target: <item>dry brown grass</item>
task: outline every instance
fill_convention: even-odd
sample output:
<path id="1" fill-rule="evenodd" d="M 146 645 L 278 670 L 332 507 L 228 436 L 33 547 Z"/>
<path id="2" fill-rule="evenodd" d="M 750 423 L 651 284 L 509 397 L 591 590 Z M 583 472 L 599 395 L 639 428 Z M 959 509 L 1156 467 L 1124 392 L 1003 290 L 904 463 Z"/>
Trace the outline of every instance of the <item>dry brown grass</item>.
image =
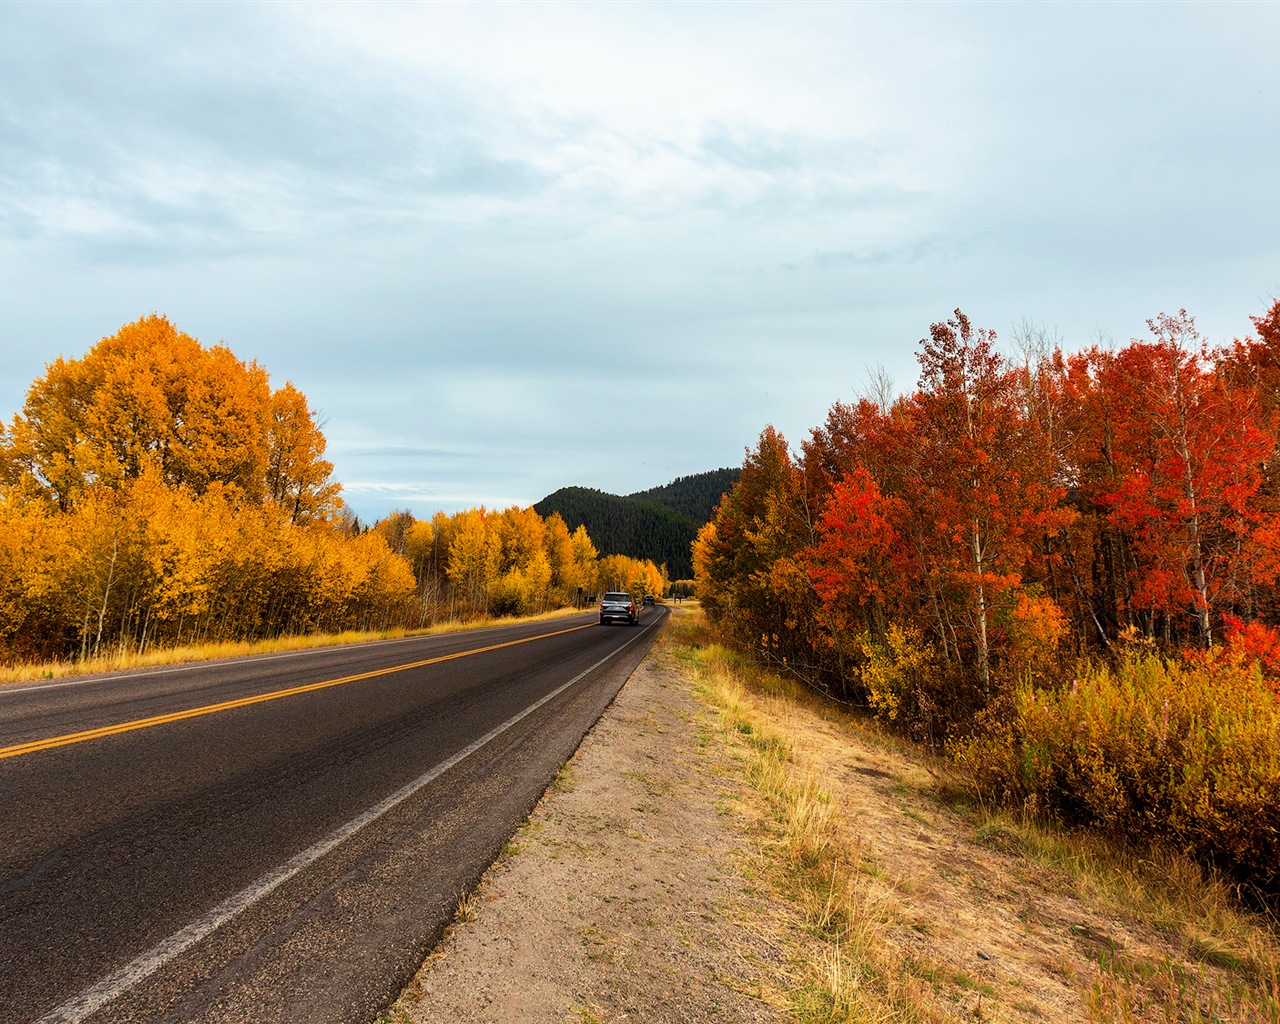
<path id="1" fill-rule="evenodd" d="M 785 939 L 797 975 L 789 1006 L 798 1024 L 849 1022 L 936 1022 L 955 1019 L 945 1001 L 937 999 L 928 980 L 929 966 L 909 962 L 885 936 L 882 926 L 893 898 L 886 888 L 869 883 L 874 868 L 863 857 L 863 846 L 845 822 L 816 765 L 807 763 L 788 732 L 797 708 L 810 704 L 808 695 L 785 680 L 759 670 L 706 638 L 697 615 L 679 614 L 672 625 L 676 645 L 695 672 L 702 694 L 718 710 L 721 731 L 742 750 L 744 774 L 769 810 L 759 829 L 760 871 L 769 884 L 799 910 L 799 917 Z"/>
<path id="2" fill-rule="evenodd" d="M 1211 872 L 1168 850 L 1134 852 L 1096 835 L 1063 831 L 1027 815 L 984 805 L 962 771 L 910 746 L 716 644 L 697 614 L 680 614 L 672 621 L 673 646 L 695 675 L 705 700 L 716 709 L 720 736 L 740 751 L 741 774 L 758 793 L 765 810 L 756 824 L 759 877 L 795 908 L 795 920 L 782 928 L 795 980 L 790 996 L 792 1015 L 799 1022 L 980 1020 L 1280 1024 L 1280 944 L 1274 923 L 1242 908 L 1235 892 Z M 893 813 L 847 801 L 860 799 L 847 784 L 849 772 L 884 777 L 874 799 L 901 802 Z M 909 848 L 916 830 L 926 851 L 912 868 L 885 858 L 885 851 Z M 897 831 L 893 843 L 870 845 L 861 838 L 872 822 Z M 973 960 L 980 940 L 995 957 Z"/>

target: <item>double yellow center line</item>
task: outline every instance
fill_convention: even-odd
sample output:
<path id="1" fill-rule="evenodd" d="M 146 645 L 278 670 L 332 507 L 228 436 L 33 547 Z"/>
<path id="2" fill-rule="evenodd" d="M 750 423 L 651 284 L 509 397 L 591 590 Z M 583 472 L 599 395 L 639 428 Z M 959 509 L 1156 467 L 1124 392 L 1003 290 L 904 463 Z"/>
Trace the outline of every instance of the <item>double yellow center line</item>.
<path id="1" fill-rule="evenodd" d="M 7 758 L 123 733 L 311 692 L 348 683 L 419 668 L 590 628 L 588 624 L 404 664 L 343 677 L 145 718 L 0 748 L 0 759 Z"/>

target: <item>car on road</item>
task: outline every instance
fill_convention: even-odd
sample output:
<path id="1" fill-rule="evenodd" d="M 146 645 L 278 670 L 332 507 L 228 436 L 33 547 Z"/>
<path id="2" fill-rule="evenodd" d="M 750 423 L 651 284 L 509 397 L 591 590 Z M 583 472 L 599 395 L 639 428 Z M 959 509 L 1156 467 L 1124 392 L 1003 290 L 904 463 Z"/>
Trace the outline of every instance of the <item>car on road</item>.
<path id="1" fill-rule="evenodd" d="M 646 594 L 643 598 L 643 606 L 655 606 L 655 598 L 653 594 Z"/>
<path id="2" fill-rule="evenodd" d="M 631 594 L 623 592 L 608 592 L 603 595 L 600 607 L 600 623 L 604 625 L 611 621 L 620 620 L 626 621 L 630 625 L 638 625 L 639 617 L 639 612 L 634 599 Z"/>

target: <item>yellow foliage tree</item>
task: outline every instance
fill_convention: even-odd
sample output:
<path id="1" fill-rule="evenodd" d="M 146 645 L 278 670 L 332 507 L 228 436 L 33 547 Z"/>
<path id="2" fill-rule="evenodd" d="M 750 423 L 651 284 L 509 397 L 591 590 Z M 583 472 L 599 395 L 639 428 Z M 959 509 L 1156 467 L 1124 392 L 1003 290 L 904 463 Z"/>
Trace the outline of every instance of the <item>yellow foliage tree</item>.
<path id="1" fill-rule="evenodd" d="M 332 516 L 340 506 L 338 485 L 329 480 L 333 465 L 323 458 L 326 442 L 309 408 L 305 397 L 289 381 L 271 395 L 266 474 L 267 493 L 276 504 L 287 510 L 293 523 Z"/>
<path id="2" fill-rule="evenodd" d="M 662 577 L 659 569 L 652 561 L 623 555 L 609 555 L 600 559 L 598 565 L 598 585 L 601 591 L 625 591 L 638 598 L 646 594 L 660 594 L 662 589 Z"/>
<path id="3" fill-rule="evenodd" d="M 576 585 L 586 588 L 593 588 L 597 585 L 598 569 L 598 551 L 583 525 L 578 525 L 571 538 L 572 547 L 577 579 Z"/>
<path id="4" fill-rule="evenodd" d="M 577 599 L 579 588 L 585 585 L 583 575 L 575 558 L 573 540 L 563 519 L 558 512 L 552 512 L 544 522 L 544 548 L 551 571 L 550 588 L 554 600 L 564 604 L 571 603 Z"/>
<path id="5" fill-rule="evenodd" d="M 0 658 L 8 661 L 87 655 L 166 644 L 400 624 L 413 617 L 415 580 L 410 564 L 379 535 L 342 530 L 333 519 L 341 507 L 321 433 L 304 398 L 290 383 L 273 393 L 260 366 L 237 359 L 224 345 L 205 348 L 161 317 L 151 315 L 102 340 L 81 359 L 57 359 L 30 388 L 24 408 L 0 433 Z"/>
<path id="6" fill-rule="evenodd" d="M 267 498 L 290 509 L 294 520 L 331 513 L 336 507 L 338 487 L 328 479 L 333 466 L 321 458 L 325 442 L 302 396 L 289 383 L 273 394 L 265 371 L 255 362 L 244 363 L 222 344 L 206 348 L 176 328 L 164 317 L 152 314 L 102 339 L 82 359 L 56 359 L 30 387 L 23 409 L 0 436 L 0 463 L 7 483 L 45 494 L 66 512 L 90 486 L 119 486 L 152 468 L 166 485 L 200 494 L 217 484 L 239 499 L 257 503 Z"/>
<path id="7" fill-rule="evenodd" d="M 453 519 L 446 574 L 467 605 L 474 610 L 487 606 L 489 587 L 497 572 L 500 549 L 490 539 L 486 523 L 487 513 L 483 507 L 458 513 Z"/>

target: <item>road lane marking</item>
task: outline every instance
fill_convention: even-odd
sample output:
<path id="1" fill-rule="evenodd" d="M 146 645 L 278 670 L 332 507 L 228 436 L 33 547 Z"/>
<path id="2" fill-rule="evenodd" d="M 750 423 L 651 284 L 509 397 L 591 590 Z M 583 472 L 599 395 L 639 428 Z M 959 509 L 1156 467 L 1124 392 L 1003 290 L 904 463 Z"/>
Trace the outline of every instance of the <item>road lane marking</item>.
<path id="1" fill-rule="evenodd" d="M 591 623 L 548 633 L 527 637 L 367 672 L 218 703 L 48 738 L 0 748 L 0 759 L 12 757 L 192 718 L 311 692 L 340 685 L 431 665 L 590 628 Z"/>
<path id="2" fill-rule="evenodd" d="M 0 683 L 0 699 L 12 695 L 71 687 L 85 686 L 201 670 L 207 668 L 207 662 L 170 663 L 133 671 L 113 670 L 81 676 L 17 683 Z M 274 653 L 247 654 L 214 659 L 220 666 L 231 666 L 302 657 L 362 647 L 382 647 L 421 642 L 447 636 L 456 636 L 460 632 L 479 634 L 509 629 L 510 625 L 497 625 L 444 633 L 423 633 L 409 636 L 304 648 Z M 589 612 L 565 617 L 571 618 Z"/>
<path id="3" fill-rule="evenodd" d="M 524 719 L 625 650 L 648 631 L 646 627 L 627 642 L 574 677 L 428 771 L 257 880 L 121 968 L 39 1019 L 36 1024 L 77 1024 L 120 996 L 185 951 L 208 936 L 237 915 L 255 904 L 305 868 L 415 794 L 427 785 Z"/>

